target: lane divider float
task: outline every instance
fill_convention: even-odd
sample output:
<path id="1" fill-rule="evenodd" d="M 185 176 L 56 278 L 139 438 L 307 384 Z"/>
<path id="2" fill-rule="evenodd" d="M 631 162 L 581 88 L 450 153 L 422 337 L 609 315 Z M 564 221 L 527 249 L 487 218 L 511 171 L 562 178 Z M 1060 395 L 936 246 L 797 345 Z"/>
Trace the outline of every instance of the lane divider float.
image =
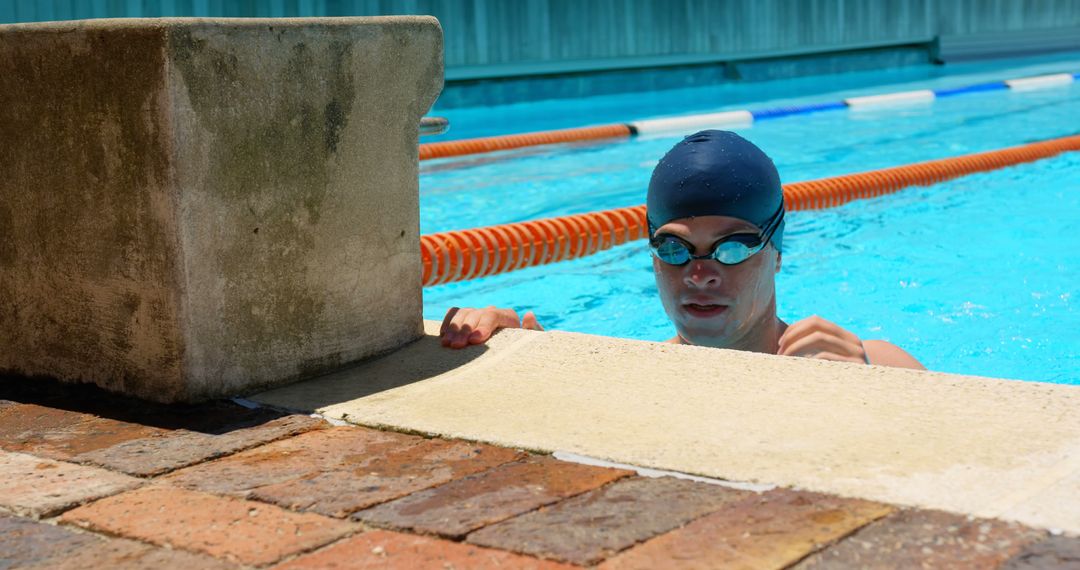
<path id="1" fill-rule="evenodd" d="M 1071 83 L 1076 80 L 1073 75 L 1068 73 L 1057 74 L 1034 77 L 1006 80 L 1005 83 L 1013 90 L 1025 91 L 1066 85 Z"/>
<path id="2" fill-rule="evenodd" d="M 754 115 L 747 110 L 733 111 L 637 121 L 628 124 L 640 135 L 688 131 L 694 131 L 709 128 L 734 128 L 750 126 L 754 121 Z"/>
<path id="3" fill-rule="evenodd" d="M 425 235 L 421 235 L 422 284 L 428 286 L 472 279 L 590 255 L 632 241 L 647 238 L 645 205 L 559 217 Z M 971 174 L 1043 159 L 1065 152 L 1080 151 L 1080 135 L 1066 137 L 1001 149 L 840 176 L 786 184 L 783 189 L 786 208 L 790 211 L 835 207 L 857 199 L 881 196 L 912 186 L 926 186 Z"/>
<path id="4" fill-rule="evenodd" d="M 626 139 L 637 135 L 688 132 L 712 127 L 733 128 L 751 126 L 755 121 L 841 109 L 888 105 L 925 104 L 939 98 L 989 91 L 1012 89 L 1020 92 L 1066 85 L 1080 79 L 1080 74 L 1061 73 L 1055 74 L 1006 80 L 938 90 L 923 90 L 854 97 L 839 101 L 755 110 L 742 110 L 635 121 L 627 123 L 555 130 L 420 144 L 420 160 L 426 160 L 495 152 L 527 147 L 609 139 Z"/>
<path id="5" fill-rule="evenodd" d="M 899 105 L 928 103 L 933 102 L 936 96 L 935 92 L 930 90 L 918 90 L 916 91 L 910 91 L 876 95 L 855 97 L 845 99 L 844 102 L 848 107 L 858 107 L 892 105 Z"/>

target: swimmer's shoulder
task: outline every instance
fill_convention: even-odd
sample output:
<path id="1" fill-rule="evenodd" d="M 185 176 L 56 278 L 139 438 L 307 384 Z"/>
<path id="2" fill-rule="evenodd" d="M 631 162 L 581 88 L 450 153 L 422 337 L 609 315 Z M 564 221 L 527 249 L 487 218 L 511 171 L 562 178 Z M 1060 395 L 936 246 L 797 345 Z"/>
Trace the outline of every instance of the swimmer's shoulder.
<path id="1" fill-rule="evenodd" d="M 922 370 L 927 368 L 910 354 L 901 348 L 887 341 L 881 340 L 866 340 L 862 342 L 869 364 Z"/>

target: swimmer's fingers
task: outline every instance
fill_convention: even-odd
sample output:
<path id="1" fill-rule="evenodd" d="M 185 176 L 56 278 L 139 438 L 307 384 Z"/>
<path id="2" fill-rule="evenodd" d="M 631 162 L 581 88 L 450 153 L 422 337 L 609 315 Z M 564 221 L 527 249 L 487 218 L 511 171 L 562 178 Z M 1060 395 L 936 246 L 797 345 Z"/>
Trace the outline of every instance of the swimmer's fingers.
<path id="1" fill-rule="evenodd" d="M 447 312 L 442 322 L 440 329 L 440 337 L 444 339 L 450 328 L 450 325 L 457 314 L 461 309 L 458 307 L 452 307 Z"/>
<path id="2" fill-rule="evenodd" d="M 829 321 L 815 315 L 797 322 L 788 327 L 784 334 L 780 336 L 778 352 L 783 354 L 787 348 L 807 336 L 820 331 L 845 340 L 850 343 L 861 346 L 861 341 L 856 335 Z"/>
<path id="3" fill-rule="evenodd" d="M 458 307 L 452 307 L 447 311 L 440 328 L 440 341 L 443 346 L 450 346 L 456 334 L 459 327 L 460 314 L 462 309 Z"/>
<path id="4" fill-rule="evenodd" d="M 861 342 L 853 343 L 846 339 L 821 330 L 817 330 L 786 345 L 777 353 L 787 356 L 815 357 L 820 358 L 822 354 L 837 356 L 844 360 L 855 362 L 865 363 L 865 354 Z"/>
<path id="5" fill-rule="evenodd" d="M 522 328 L 532 330 L 542 331 L 545 329 L 539 324 L 535 315 L 532 311 L 528 311 L 523 315 L 521 324 Z"/>
<path id="6" fill-rule="evenodd" d="M 494 307 L 488 307 L 482 311 L 478 311 L 480 315 L 475 326 L 473 331 L 468 335 L 468 344 L 480 344 L 487 341 L 495 332 L 503 328 L 514 328 L 518 326 L 518 318 L 515 311 L 508 309 L 498 309 Z"/>
<path id="7" fill-rule="evenodd" d="M 441 328 L 440 337 L 442 345 L 454 348 L 460 348 L 466 345 L 468 336 L 473 330 L 470 323 L 474 324 L 477 319 L 476 310 L 469 308 L 459 308 L 455 307 L 448 311 Z"/>
<path id="8" fill-rule="evenodd" d="M 442 345 L 452 348 L 461 348 L 474 344 L 479 344 L 485 342 L 497 331 L 503 328 L 515 328 L 520 326 L 517 313 L 510 309 L 500 309 L 492 306 L 483 309 L 463 308 L 452 308 L 447 314 L 440 329 L 440 340 Z"/>

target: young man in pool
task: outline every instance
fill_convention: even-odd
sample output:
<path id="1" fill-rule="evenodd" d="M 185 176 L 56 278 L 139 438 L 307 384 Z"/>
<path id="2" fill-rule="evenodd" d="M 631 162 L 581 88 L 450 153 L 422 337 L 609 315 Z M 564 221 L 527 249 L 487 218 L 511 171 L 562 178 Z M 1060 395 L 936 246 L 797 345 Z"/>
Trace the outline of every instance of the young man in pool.
<path id="1" fill-rule="evenodd" d="M 774 163 L 757 147 L 733 132 L 706 130 L 684 138 L 663 157 L 653 172 L 648 191 L 647 215 L 654 270 L 661 301 L 678 334 L 667 342 L 841 361 L 919 369 L 925 368 L 907 352 L 889 342 L 863 339 L 831 322 L 814 315 L 790 325 L 776 317 L 775 275 L 781 269 L 784 210 L 781 184 Z M 502 327 L 543 330 L 531 311 L 520 318 L 514 310 L 489 307 L 484 309 L 452 308 L 448 312 L 440 330 L 442 345 L 455 348 L 482 343 Z"/>

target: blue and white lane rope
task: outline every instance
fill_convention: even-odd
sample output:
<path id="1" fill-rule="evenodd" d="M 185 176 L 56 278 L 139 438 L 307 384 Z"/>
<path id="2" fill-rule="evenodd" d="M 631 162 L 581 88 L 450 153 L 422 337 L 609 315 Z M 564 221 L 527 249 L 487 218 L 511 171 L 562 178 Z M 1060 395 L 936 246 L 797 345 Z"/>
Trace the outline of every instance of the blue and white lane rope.
<path id="1" fill-rule="evenodd" d="M 684 116 L 665 119 L 652 119 L 627 123 L 632 131 L 638 134 L 648 134 L 683 131 L 712 127 L 726 127 L 733 128 L 749 126 L 755 121 L 833 110 L 874 106 L 892 106 L 926 104 L 932 103 L 935 99 L 973 93 L 1001 90 L 1027 91 L 1064 86 L 1080 79 L 1080 74 L 1062 73 L 1022 78 L 935 90 L 917 90 L 847 98 L 841 101 L 754 110 L 741 110 L 699 115 Z"/>
<path id="2" fill-rule="evenodd" d="M 528 147 L 592 140 L 626 138 L 637 136 L 690 132 L 707 128 L 746 128 L 756 121 L 842 109 L 908 105 L 926 105 L 939 98 L 989 91 L 1010 90 L 1021 92 L 1066 86 L 1080 79 L 1080 73 L 1059 73 L 934 90 L 920 90 L 852 97 L 839 101 L 753 110 L 738 110 L 665 118 L 646 119 L 632 122 L 567 129 L 420 144 L 420 160 L 479 154 Z"/>

